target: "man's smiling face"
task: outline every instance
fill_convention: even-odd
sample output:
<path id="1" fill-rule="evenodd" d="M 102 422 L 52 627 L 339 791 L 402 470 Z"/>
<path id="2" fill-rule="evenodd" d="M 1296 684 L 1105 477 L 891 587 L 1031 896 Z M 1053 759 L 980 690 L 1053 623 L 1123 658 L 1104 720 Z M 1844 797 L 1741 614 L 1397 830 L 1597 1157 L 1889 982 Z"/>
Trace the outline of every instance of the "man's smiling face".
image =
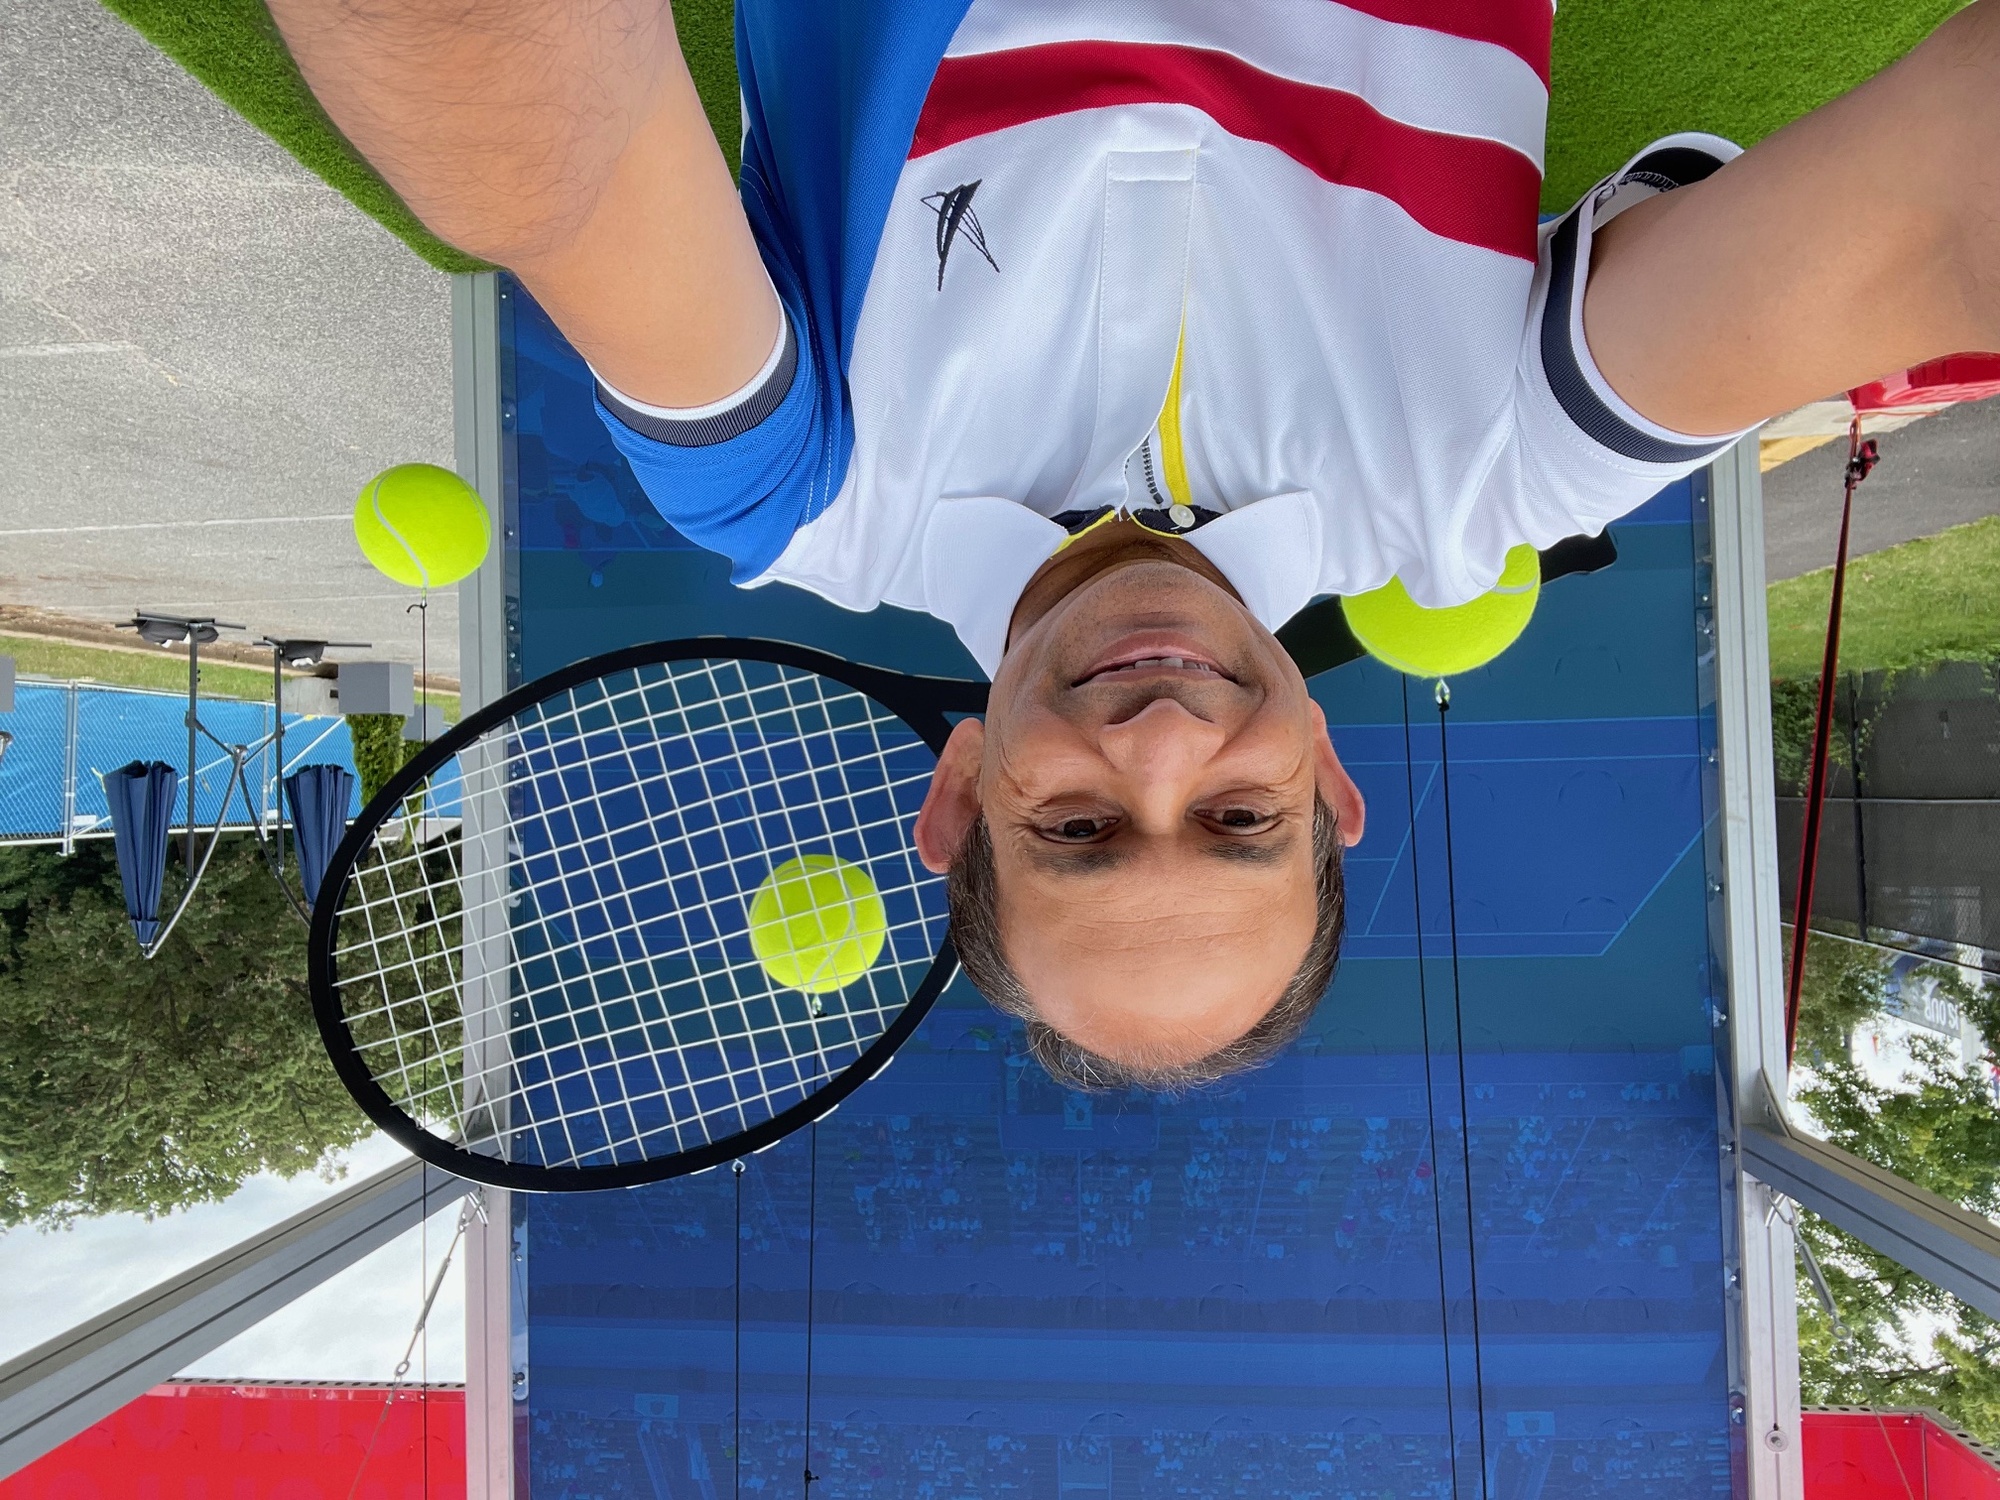
<path id="1" fill-rule="evenodd" d="M 1033 620 L 1022 620 L 995 680 L 985 725 L 962 724 L 948 749 L 919 827 L 919 847 L 933 869 L 948 866 L 973 822 L 983 814 L 991 844 L 1002 949 L 1041 1019 L 1081 1048 L 1141 1070 L 1191 1063 L 1242 1036 L 1270 1010 L 1304 958 L 1317 918 L 1313 824 L 1316 802 L 1331 808 L 1342 841 L 1359 839 L 1364 807 L 1329 743 L 1323 717 L 1285 651 L 1217 578 L 1161 543 L 1124 547 L 1109 567 L 1085 574 Z"/>

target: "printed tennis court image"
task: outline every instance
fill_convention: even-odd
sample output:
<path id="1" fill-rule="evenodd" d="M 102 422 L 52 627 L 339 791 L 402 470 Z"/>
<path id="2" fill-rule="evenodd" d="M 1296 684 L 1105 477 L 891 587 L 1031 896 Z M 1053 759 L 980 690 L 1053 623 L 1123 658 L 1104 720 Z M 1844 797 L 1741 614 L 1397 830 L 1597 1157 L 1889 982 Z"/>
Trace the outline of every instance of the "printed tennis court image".
<path id="1" fill-rule="evenodd" d="M 0 0 L 0 1500 L 2000 1500 L 2000 0 L 1662 5 L 1620 0 Z"/>

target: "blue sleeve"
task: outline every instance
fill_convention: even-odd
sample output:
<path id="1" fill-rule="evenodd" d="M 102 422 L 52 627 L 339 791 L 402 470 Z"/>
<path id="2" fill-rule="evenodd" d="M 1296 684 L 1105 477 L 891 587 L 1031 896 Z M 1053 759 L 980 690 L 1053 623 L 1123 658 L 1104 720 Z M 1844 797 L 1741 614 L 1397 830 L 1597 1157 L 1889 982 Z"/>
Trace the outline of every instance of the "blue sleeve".
<path id="1" fill-rule="evenodd" d="M 649 499 L 665 520 L 691 541 L 732 561 L 731 582 L 746 583 L 768 570 L 799 528 L 824 511 L 840 488 L 853 442 L 837 351 L 829 347 L 804 280 L 785 250 L 783 233 L 762 196 L 746 176 L 745 209 L 788 320 L 798 354 L 792 380 L 778 405 L 755 426 L 723 441 L 688 447 L 662 441 L 636 431 L 598 400 L 597 411 Z"/>
<path id="2" fill-rule="evenodd" d="M 661 516 L 689 539 L 732 560 L 732 581 L 748 582 L 767 570 L 801 527 L 827 509 L 843 484 L 854 444 L 846 375 L 861 307 L 889 206 L 930 80 L 971 0 L 737 0 L 736 41 L 746 123 L 741 191 L 746 214 L 797 341 L 796 374 L 781 403 L 750 430 L 707 446 L 682 447 L 648 438 L 599 408 L 617 446 Z"/>

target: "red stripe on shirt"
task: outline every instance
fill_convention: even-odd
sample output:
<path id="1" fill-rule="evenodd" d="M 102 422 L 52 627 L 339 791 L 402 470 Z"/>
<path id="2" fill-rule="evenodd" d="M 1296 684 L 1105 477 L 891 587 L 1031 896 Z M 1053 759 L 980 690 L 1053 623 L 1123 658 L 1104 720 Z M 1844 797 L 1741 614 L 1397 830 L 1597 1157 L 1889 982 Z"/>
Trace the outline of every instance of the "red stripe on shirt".
<path id="1" fill-rule="evenodd" d="M 1541 174 L 1529 158 L 1501 142 L 1423 130 L 1385 117 L 1356 95 L 1269 74 L 1228 53 L 1178 46 L 1092 41 L 1044 45 L 944 59 L 934 77 L 910 149 L 913 160 L 961 142 L 1032 121 L 1089 110 L 1155 103 L 1187 105 L 1200 110 L 1230 135 L 1272 146 L 1323 180 L 1387 197 L 1427 230 L 1447 239 L 1534 261 Z"/>
<path id="2" fill-rule="evenodd" d="M 1547 0 L 1339 0 L 1347 8 L 1386 22 L 1411 26 L 1464 39 L 1489 43 L 1512 53 L 1532 68 L 1545 85 L 1549 84 L 1553 10 Z"/>

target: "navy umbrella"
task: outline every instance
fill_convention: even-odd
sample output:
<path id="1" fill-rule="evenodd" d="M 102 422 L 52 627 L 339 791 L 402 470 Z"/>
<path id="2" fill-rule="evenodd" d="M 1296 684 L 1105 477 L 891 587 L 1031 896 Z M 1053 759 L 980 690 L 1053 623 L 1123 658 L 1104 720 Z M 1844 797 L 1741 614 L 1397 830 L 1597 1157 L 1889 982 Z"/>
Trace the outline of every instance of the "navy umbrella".
<path id="1" fill-rule="evenodd" d="M 179 779 L 176 770 L 166 762 L 133 762 L 101 776 L 113 825 L 115 849 L 128 918 L 142 947 L 150 946 L 157 935 L 164 871 L 170 838 L 169 829 Z"/>
<path id="2" fill-rule="evenodd" d="M 301 883 L 308 902 L 316 900 L 318 889 L 333 855 L 345 832 L 354 777 L 340 765 L 322 764 L 305 766 L 286 778 L 284 786 L 292 814 Z"/>

